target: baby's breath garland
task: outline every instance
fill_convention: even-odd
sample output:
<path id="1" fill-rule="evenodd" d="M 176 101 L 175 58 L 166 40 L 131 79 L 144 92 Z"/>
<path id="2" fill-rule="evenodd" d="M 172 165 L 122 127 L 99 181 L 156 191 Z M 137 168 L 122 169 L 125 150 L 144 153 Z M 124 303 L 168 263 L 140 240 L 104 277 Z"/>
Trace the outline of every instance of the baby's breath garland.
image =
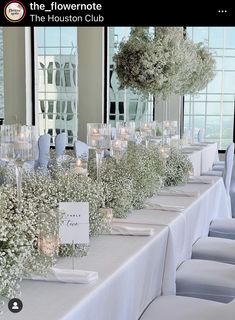
<path id="1" fill-rule="evenodd" d="M 16 293 L 16 283 L 18 279 L 29 272 L 33 272 L 44 273 L 54 262 L 53 255 L 45 254 L 37 249 L 37 239 L 39 232 L 43 231 L 47 232 L 50 228 L 50 232 L 52 232 L 59 227 L 54 224 L 51 226 L 46 223 L 42 223 L 38 215 L 38 207 L 34 200 L 34 197 L 30 197 L 23 199 L 20 206 L 17 200 L 16 189 L 9 186 L 0 188 L 0 248 L 0 276 L 1 280 L 0 285 L 0 295 L 8 297 L 13 297 Z M 51 221 L 51 215 L 49 211 L 47 214 L 48 221 Z"/>
<path id="2" fill-rule="evenodd" d="M 143 207 L 145 199 L 152 196 L 155 193 L 163 186 L 162 181 L 163 183 L 162 174 L 163 176 L 164 163 L 156 146 L 150 146 L 147 148 L 143 145 L 136 145 L 132 143 L 128 146 L 128 151 L 126 156 L 123 161 L 124 170 L 129 173 L 131 177 L 133 185 L 132 202 L 133 208 L 138 209 Z"/>
<path id="3" fill-rule="evenodd" d="M 90 236 L 101 234 L 106 227 L 105 218 L 99 210 L 103 205 L 103 188 L 98 182 L 94 181 L 87 177 L 82 176 L 58 166 L 55 166 L 53 170 L 50 169 L 47 176 L 40 172 L 33 172 L 25 173 L 22 186 L 22 198 L 21 203 L 18 203 L 15 186 L 12 185 L 13 180 L 13 171 L 8 167 L 5 168 L 5 176 L 9 176 L 11 179 L 2 179 L 7 185 L 0 188 L 0 276 L 1 280 L 0 285 L 0 296 L 12 297 L 16 295 L 16 287 L 17 279 L 25 275 L 32 273 L 44 273 L 55 263 L 54 255 L 43 252 L 38 248 L 38 240 L 41 234 L 54 236 L 58 234 L 60 215 L 58 211 L 58 203 L 65 201 L 75 201 L 89 202 Z M 87 248 L 83 245 L 76 245 L 74 249 L 69 245 L 64 245 L 59 248 L 60 255 L 76 254 L 83 255 L 87 253 Z"/>
<path id="4" fill-rule="evenodd" d="M 70 170 L 65 166 L 54 166 L 48 170 L 47 175 L 40 171 L 25 173 L 22 188 L 22 199 L 19 205 L 14 184 L 14 171 L 12 166 L 1 168 L 1 173 L 3 178 L 1 182 L 6 185 L 0 188 L 0 276 L 1 280 L 0 287 L 0 295 L 11 297 L 16 294 L 16 287 L 17 279 L 32 272 L 43 273 L 54 264 L 54 256 L 38 250 L 38 239 L 41 233 L 52 235 L 56 235 L 58 230 L 60 215 L 58 208 L 59 202 L 65 202 L 75 201 L 89 202 L 90 235 L 94 236 L 106 231 L 106 218 L 99 209 L 103 207 L 112 208 L 115 217 L 125 217 L 132 208 L 142 208 L 146 198 L 150 197 L 164 186 L 175 185 L 186 181 L 192 166 L 188 159 L 177 150 L 172 148 L 167 161 L 162 158 L 159 148 L 154 145 L 147 146 L 130 143 L 126 155 L 121 159 L 117 160 L 110 157 L 103 159 L 101 171 L 101 183 L 97 182 L 95 178 L 95 171 L 91 170 L 90 177 L 82 176 Z M 74 254 L 74 249 L 70 246 L 60 246 L 60 255 Z M 86 246 L 76 246 L 75 251 L 81 255 L 86 254 Z"/>
<path id="5" fill-rule="evenodd" d="M 120 218 L 126 217 L 127 213 L 133 208 L 138 209 L 143 207 L 145 199 L 151 196 L 159 190 L 163 185 L 164 180 L 163 176 L 165 171 L 165 164 L 160 154 L 158 147 L 154 146 L 150 146 L 147 148 L 143 145 L 139 145 L 129 142 L 127 153 L 123 158 L 119 160 L 109 157 L 103 159 L 101 170 L 101 180 L 104 190 L 105 202 L 105 206 L 113 209 L 113 213 L 115 217 Z M 95 179 L 95 172 L 93 164 L 93 160 L 89 162 L 90 174 Z"/>
<path id="6" fill-rule="evenodd" d="M 166 162 L 166 164 L 164 176 L 165 185 L 167 186 L 178 185 L 178 184 L 187 182 L 189 175 L 192 170 L 192 164 L 186 155 L 182 154 L 178 149 L 172 148 L 169 156 Z"/>

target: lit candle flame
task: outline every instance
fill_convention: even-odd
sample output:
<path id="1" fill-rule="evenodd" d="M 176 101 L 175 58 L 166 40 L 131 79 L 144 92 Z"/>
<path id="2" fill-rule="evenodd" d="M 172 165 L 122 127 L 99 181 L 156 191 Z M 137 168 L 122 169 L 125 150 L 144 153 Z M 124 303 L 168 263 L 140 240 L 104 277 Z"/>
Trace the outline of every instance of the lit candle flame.
<path id="1" fill-rule="evenodd" d="M 76 166 L 78 166 L 78 167 L 82 165 L 82 161 L 79 159 L 77 159 L 76 162 Z"/>

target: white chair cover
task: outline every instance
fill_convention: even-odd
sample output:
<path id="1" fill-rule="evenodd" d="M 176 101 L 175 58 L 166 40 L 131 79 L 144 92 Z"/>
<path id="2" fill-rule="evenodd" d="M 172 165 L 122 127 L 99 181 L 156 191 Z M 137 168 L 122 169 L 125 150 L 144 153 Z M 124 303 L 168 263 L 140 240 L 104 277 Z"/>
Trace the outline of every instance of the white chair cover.
<path id="1" fill-rule="evenodd" d="M 231 205 L 231 209 L 233 218 L 235 218 L 235 164 L 233 164 L 232 176 L 230 186 L 230 191 Z"/>
<path id="2" fill-rule="evenodd" d="M 177 271 L 176 278 L 176 291 L 177 295 L 194 297 L 204 299 L 216 301 L 226 303 L 232 301 L 235 297 L 235 266 L 231 264 L 224 263 L 213 261 L 201 260 L 195 259 L 185 261 L 181 264 Z"/>
<path id="3" fill-rule="evenodd" d="M 206 172 L 204 172 L 200 175 L 205 176 L 223 176 L 223 178 L 226 190 L 228 195 L 229 195 L 233 168 L 234 150 L 234 143 L 231 143 L 227 148 L 225 155 L 225 163 L 224 170 L 222 171 L 211 170 Z"/>
<path id="4" fill-rule="evenodd" d="M 77 140 L 76 142 L 75 140 L 74 146 L 76 158 L 78 158 L 83 157 L 88 159 L 88 145 L 85 143 L 81 141 Z"/>
<path id="5" fill-rule="evenodd" d="M 38 140 L 38 147 L 39 151 L 38 164 L 37 166 L 40 168 L 45 168 L 49 165 L 48 164 L 50 157 L 50 142 L 51 136 L 48 134 L 43 134 L 45 135 L 41 135 Z"/>
<path id="6" fill-rule="evenodd" d="M 116 139 L 117 135 L 117 134 L 116 130 L 117 132 L 116 128 L 112 127 L 111 130 L 111 138 L 112 140 Z"/>
<path id="7" fill-rule="evenodd" d="M 65 150 L 66 146 L 68 142 L 68 140 L 67 133 L 63 132 L 59 134 L 58 134 L 55 139 L 55 145 L 56 155 L 56 159 L 57 159 L 62 156 Z"/>
<path id="8" fill-rule="evenodd" d="M 207 238 L 202 238 L 197 241 L 193 246 L 192 253 L 192 259 L 196 259 L 209 260 L 222 262 L 224 263 L 235 264 L 235 241 L 230 239 L 226 239 L 213 237 L 205 237 Z"/>
<path id="9" fill-rule="evenodd" d="M 201 320 L 234 320 L 235 301 L 233 301 L 228 304 L 220 303 L 212 301 L 205 300 L 193 298 L 176 296 L 160 296 L 151 303 L 145 311 L 140 319 L 141 320 Z"/>
<path id="10" fill-rule="evenodd" d="M 202 129 L 199 129 L 198 134 L 198 142 L 200 143 L 204 142 L 204 129 L 200 128 Z"/>
<path id="11" fill-rule="evenodd" d="M 227 148 L 225 156 L 225 168 L 223 172 L 223 177 L 226 190 L 229 195 L 231 181 L 232 177 L 233 166 L 234 154 L 234 142 L 227 147 Z"/>
<path id="12" fill-rule="evenodd" d="M 209 230 L 209 237 L 216 237 L 230 239 L 234 239 L 235 241 L 235 219 L 216 219 L 211 222 Z"/>

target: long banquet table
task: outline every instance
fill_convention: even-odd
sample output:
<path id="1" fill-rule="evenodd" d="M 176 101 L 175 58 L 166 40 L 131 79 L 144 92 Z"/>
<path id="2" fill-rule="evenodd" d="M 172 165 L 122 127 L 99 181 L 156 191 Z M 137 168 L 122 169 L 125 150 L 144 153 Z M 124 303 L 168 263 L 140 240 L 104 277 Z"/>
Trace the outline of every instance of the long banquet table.
<path id="1" fill-rule="evenodd" d="M 218 148 L 217 143 L 206 144 L 206 143 L 201 145 L 199 144 L 185 146 L 182 148 L 182 152 L 186 154 L 191 162 L 193 166 L 193 174 L 198 177 L 202 173 L 212 169 L 213 163 L 219 160 L 218 155 Z"/>
<path id="2" fill-rule="evenodd" d="M 92 240 L 88 256 L 75 259 L 75 268 L 98 271 L 99 277 L 97 282 L 89 284 L 68 284 L 31 281 L 32 280 L 23 281 L 21 286 L 24 309 L 16 315 L 12 314 L 5 307 L 3 320 L 29 320 L 33 319 L 64 320 L 137 320 L 148 304 L 156 297 L 162 294 L 175 294 L 175 276 L 176 268 L 186 259 L 190 258 L 192 244 L 199 238 L 208 234 L 209 223 L 215 218 L 230 218 L 231 214 L 227 196 L 222 179 L 217 177 L 207 177 L 212 180 L 212 184 L 188 184 L 175 187 L 186 191 L 195 191 L 199 195 L 195 197 L 169 196 L 154 196 L 150 201 L 164 204 L 183 205 L 185 209 L 181 212 L 177 212 L 145 209 L 133 211 L 126 220 L 119 220 L 120 223 L 154 228 L 154 236 L 128 236 L 104 235 Z M 72 264 L 71 259 L 67 258 L 59 261 L 57 266 L 70 268 Z"/>

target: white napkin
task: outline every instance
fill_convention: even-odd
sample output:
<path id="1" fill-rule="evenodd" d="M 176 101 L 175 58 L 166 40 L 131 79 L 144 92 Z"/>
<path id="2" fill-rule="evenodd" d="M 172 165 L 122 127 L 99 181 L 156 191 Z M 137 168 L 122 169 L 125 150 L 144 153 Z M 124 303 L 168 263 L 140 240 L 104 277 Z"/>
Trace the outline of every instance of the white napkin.
<path id="1" fill-rule="evenodd" d="M 198 177 L 193 177 L 189 178 L 188 183 L 203 184 L 210 184 L 214 181 L 212 179 L 208 179 L 204 177 L 200 177 L 200 176 Z"/>
<path id="2" fill-rule="evenodd" d="M 87 284 L 92 282 L 98 279 L 98 273 L 95 271 L 79 270 L 51 268 L 49 272 L 45 275 L 32 274 L 32 275 L 24 279 L 32 280 L 47 281 L 57 282 L 72 283 L 78 283 Z"/>
<path id="3" fill-rule="evenodd" d="M 110 234 L 113 235 L 122 235 L 139 236 L 152 236 L 154 233 L 154 229 L 150 228 L 136 227 L 132 227 L 124 225 L 112 224 L 112 229 Z"/>
<path id="4" fill-rule="evenodd" d="M 198 146 L 190 146 L 192 147 L 188 147 L 184 149 L 183 147 L 182 152 L 183 150 L 190 151 L 198 151 L 199 149 L 199 151 L 203 149 L 202 147 Z"/>
<path id="5" fill-rule="evenodd" d="M 163 190 L 158 194 L 161 196 L 174 196 L 191 197 L 195 197 L 199 195 L 199 192 L 192 191 L 176 190 Z"/>
<path id="6" fill-rule="evenodd" d="M 155 203 L 149 203 L 149 202 L 145 204 L 145 208 L 147 209 L 154 210 L 169 211 L 173 211 L 180 212 L 184 210 L 184 207 L 182 206 L 170 205 Z"/>
<path id="7" fill-rule="evenodd" d="M 193 150 L 190 151 L 186 150 L 184 150 L 180 151 L 184 154 L 193 154 Z"/>
<path id="8" fill-rule="evenodd" d="M 191 146 L 206 146 L 209 144 L 205 143 L 195 143 L 191 144 Z"/>

